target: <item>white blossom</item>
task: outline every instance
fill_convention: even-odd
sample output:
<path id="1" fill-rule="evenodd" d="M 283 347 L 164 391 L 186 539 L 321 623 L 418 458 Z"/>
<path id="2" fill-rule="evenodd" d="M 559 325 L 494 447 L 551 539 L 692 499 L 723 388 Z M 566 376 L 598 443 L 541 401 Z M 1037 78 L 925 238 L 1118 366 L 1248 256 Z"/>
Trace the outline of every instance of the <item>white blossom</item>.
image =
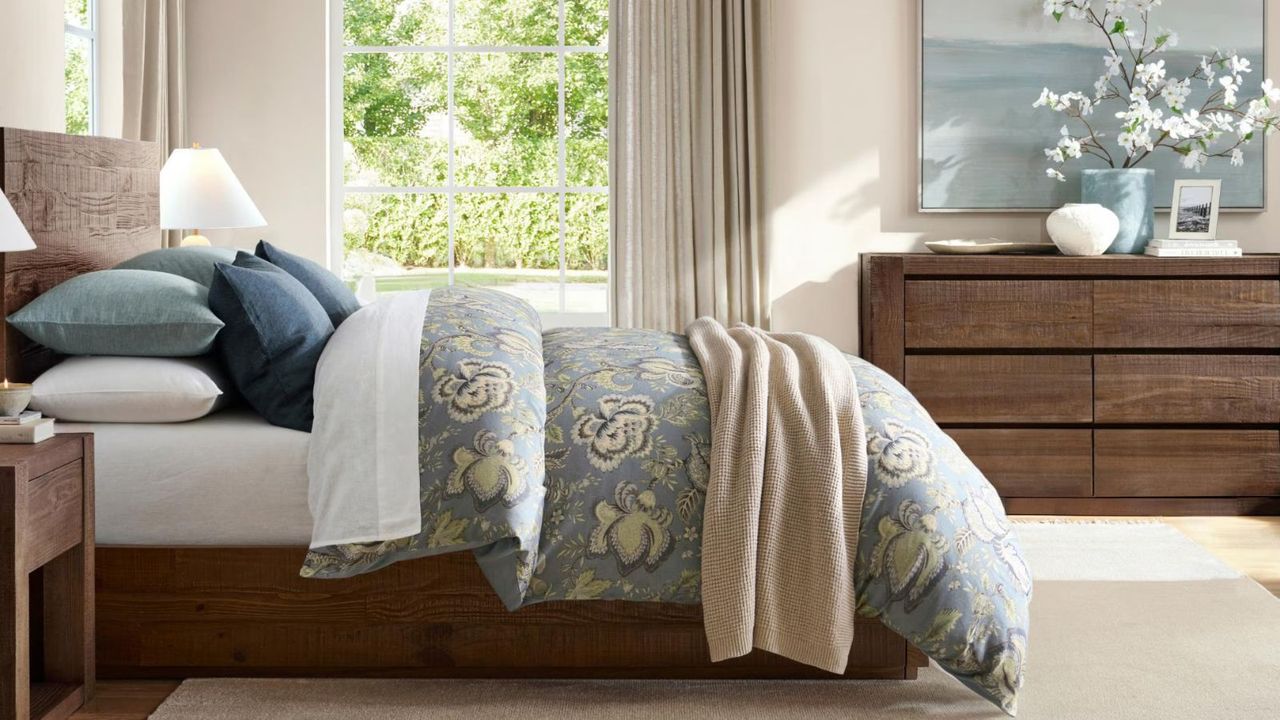
<path id="1" fill-rule="evenodd" d="M 1206 163 L 1208 158 L 1204 152 L 1198 148 L 1193 148 L 1182 158 L 1182 165 L 1185 169 L 1189 169 L 1198 172 L 1203 168 Z"/>
<path id="2" fill-rule="evenodd" d="M 1266 79 L 1261 84 L 1262 97 L 1268 106 L 1280 100 L 1280 89 L 1274 85 L 1270 79 Z"/>
<path id="3" fill-rule="evenodd" d="M 1098 78 L 1094 85 L 1095 95 L 1095 100 L 1101 100 L 1108 90 L 1108 76 L 1104 74 Z"/>
<path id="4" fill-rule="evenodd" d="M 1165 84 L 1161 91 L 1161 96 L 1170 109 L 1176 112 L 1181 111 L 1191 92 L 1190 85 L 1190 79 L 1184 79 L 1180 81 L 1171 81 Z"/>
<path id="5" fill-rule="evenodd" d="M 1240 86 L 1238 78 L 1234 76 L 1224 76 L 1219 79 L 1219 83 L 1223 89 L 1223 102 L 1227 107 L 1231 107 L 1235 105 L 1237 101 L 1237 92 Z"/>
<path id="6" fill-rule="evenodd" d="M 1200 64 L 1200 72 L 1205 76 L 1206 86 L 1212 86 L 1215 80 L 1216 72 L 1213 64 L 1212 64 L 1207 56 L 1202 56 Z"/>
<path id="7" fill-rule="evenodd" d="M 1161 60 L 1155 63 L 1148 63 L 1140 64 L 1136 67 L 1135 72 L 1137 78 L 1142 84 L 1154 89 L 1158 88 L 1163 83 L 1166 76 L 1165 61 Z"/>
<path id="8" fill-rule="evenodd" d="M 1103 58 L 1107 76 L 1115 76 L 1121 74 L 1123 66 L 1123 59 L 1113 49 Z"/>
<path id="9" fill-rule="evenodd" d="M 1054 146 L 1043 149 L 1047 161 L 1046 178 L 1066 181 L 1060 166 L 1089 154 L 1108 155 L 1103 136 L 1084 118 L 1113 100 L 1118 108 L 1106 105 L 1108 115 L 1114 114 L 1120 129 L 1113 142 L 1127 154 L 1129 167 L 1162 146 L 1179 154 L 1182 167 L 1199 172 L 1211 158 L 1229 158 L 1234 167 L 1244 163 L 1242 147 L 1261 131 L 1270 134 L 1280 128 L 1280 87 L 1265 79 L 1258 93 L 1243 97 L 1243 75 L 1253 71 L 1249 59 L 1216 49 L 1200 58 L 1198 67 L 1188 75 L 1175 74 L 1162 55 L 1180 44 L 1176 31 L 1151 24 L 1150 12 L 1161 5 L 1161 0 L 1106 0 L 1102 19 L 1092 14 L 1090 0 L 1043 0 L 1044 12 L 1057 18 L 1083 18 L 1106 35 L 1111 48 L 1103 56 L 1103 70 L 1094 83 L 1092 96 L 1076 91 L 1055 92 L 1045 87 L 1032 107 L 1045 107 L 1066 117 Z M 1192 80 L 1204 79 L 1209 90 L 1200 107 L 1188 107 L 1192 100 Z M 1149 27 L 1154 33 L 1154 41 L 1138 42 L 1135 27 L 1147 38 Z M 1131 24 L 1122 13 L 1137 13 L 1137 21 Z M 1135 61 L 1131 75 L 1126 68 L 1126 57 Z M 1127 94 L 1117 89 L 1128 85 Z"/>

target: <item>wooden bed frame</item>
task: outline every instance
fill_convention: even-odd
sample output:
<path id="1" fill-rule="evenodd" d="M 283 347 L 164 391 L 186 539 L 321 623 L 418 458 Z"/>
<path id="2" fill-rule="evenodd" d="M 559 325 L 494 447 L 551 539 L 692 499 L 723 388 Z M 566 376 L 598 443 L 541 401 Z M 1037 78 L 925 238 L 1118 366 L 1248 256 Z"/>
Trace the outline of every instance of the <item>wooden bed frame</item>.
<path id="1" fill-rule="evenodd" d="M 305 547 L 98 547 L 96 554 L 98 676 L 105 678 L 178 678 L 200 676 L 275 676 L 791 678 L 839 677 L 759 651 L 733 661 L 710 663 L 699 606 L 611 601 L 545 603 L 509 613 L 502 606 L 467 552 L 398 563 L 379 572 L 345 580 L 307 580 L 298 576 Z M 63 280 L 163 246 L 158 219 L 158 172 L 164 156 L 155 144 L 0 128 L 0 186 L 33 234 L 37 250 L 0 256 L 0 309 L 7 315 Z M 860 619 L 845 678 L 914 678 L 927 659 L 877 621 Z M 0 352 L 9 379 L 29 379 L 58 360 L 6 326 Z"/>

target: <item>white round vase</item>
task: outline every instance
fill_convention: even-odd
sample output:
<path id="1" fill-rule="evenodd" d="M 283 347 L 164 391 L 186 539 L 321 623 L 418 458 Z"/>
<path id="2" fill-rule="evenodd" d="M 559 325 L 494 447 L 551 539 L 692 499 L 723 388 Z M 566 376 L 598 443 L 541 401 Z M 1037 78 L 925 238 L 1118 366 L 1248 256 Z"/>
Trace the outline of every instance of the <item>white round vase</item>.
<path id="1" fill-rule="evenodd" d="M 1048 215 L 1046 228 L 1051 239 L 1064 255 L 1075 256 L 1101 256 L 1114 241 L 1120 229 L 1119 218 L 1115 213 L 1099 204 L 1067 204 Z"/>

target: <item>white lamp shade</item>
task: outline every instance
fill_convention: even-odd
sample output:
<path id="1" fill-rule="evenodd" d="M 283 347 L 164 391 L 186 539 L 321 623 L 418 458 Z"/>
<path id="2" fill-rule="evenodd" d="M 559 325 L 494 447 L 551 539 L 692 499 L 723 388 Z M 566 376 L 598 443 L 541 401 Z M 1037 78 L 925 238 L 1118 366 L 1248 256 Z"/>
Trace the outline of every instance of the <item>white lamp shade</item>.
<path id="1" fill-rule="evenodd" d="M 213 148 L 175 149 L 162 169 L 160 175 L 160 222 L 163 229 L 211 229 L 261 227 L 267 223 L 219 151 Z"/>
<path id="2" fill-rule="evenodd" d="M 25 226 L 18 217 L 4 193 L 0 191 L 0 252 L 8 252 L 34 250 L 36 246 Z"/>

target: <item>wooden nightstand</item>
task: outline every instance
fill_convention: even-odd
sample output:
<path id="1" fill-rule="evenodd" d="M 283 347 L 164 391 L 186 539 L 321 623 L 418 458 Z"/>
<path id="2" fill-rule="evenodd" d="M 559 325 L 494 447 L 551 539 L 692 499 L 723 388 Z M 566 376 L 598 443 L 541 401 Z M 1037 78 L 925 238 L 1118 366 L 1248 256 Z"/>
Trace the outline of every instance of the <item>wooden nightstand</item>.
<path id="1" fill-rule="evenodd" d="M 0 720 L 33 718 L 62 719 L 81 706 L 92 693 L 94 682 L 94 545 L 93 440 L 92 434 L 65 434 L 35 445 L 0 445 L 0 563 L 6 571 L 0 582 Z"/>

